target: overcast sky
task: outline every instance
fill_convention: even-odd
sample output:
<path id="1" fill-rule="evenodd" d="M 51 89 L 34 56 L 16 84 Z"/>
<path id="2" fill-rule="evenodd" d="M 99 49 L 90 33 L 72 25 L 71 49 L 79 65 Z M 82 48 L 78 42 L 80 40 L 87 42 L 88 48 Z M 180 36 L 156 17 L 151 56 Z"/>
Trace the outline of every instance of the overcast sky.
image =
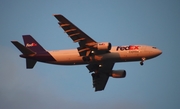
<path id="1" fill-rule="evenodd" d="M 77 109 L 101 109 L 174 109 L 180 109 L 180 74 L 179 70 L 180 52 L 180 0 L 106 0 L 102 1 L 92 0 L 87 1 L 83 0 L 5 0 L 1 0 L 0 3 L 0 85 L 0 109 L 68 109 L 72 108 Z M 144 66 L 140 66 L 139 62 L 116 63 L 113 69 L 124 69 L 128 72 L 126 78 L 122 79 L 118 79 L 110 78 L 104 91 L 94 92 L 92 85 L 92 78 L 85 66 L 86 65 L 74 66 L 62 66 L 46 64 L 38 62 L 33 69 L 26 69 L 25 59 L 19 57 L 20 52 L 11 44 L 10 40 L 17 40 L 23 44 L 22 35 L 27 34 L 31 34 L 42 46 L 48 50 L 66 49 L 73 48 L 77 48 L 78 44 L 72 42 L 72 40 L 59 27 L 58 22 L 52 15 L 55 14 L 62 14 L 92 38 L 99 42 L 107 41 L 112 43 L 114 45 L 145 44 L 155 46 L 163 51 L 163 54 L 154 59 L 145 61 Z"/>

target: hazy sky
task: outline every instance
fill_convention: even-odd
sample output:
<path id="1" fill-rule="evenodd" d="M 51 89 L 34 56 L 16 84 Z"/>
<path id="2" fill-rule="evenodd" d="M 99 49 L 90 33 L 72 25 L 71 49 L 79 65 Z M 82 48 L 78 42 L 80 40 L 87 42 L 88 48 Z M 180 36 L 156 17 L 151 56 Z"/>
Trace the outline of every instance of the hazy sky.
<path id="1" fill-rule="evenodd" d="M 180 66 L 180 46 L 180 0 L 174 0 L 108 0 L 101 1 L 93 0 L 86 1 L 84 0 L 29 0 L 1 0 L 0 3 L 0 85 L 0 109 L 71 109 L 129 109 L 180 109 L 180 74 L 179 70 Z M 31 34 L 46 50 L 75 48 L 79 45 L 73 42 L 63 31 L 59 26 L 56 19 L 51 15 L 55 14 L 62 14 L 95 40 L 100 42 L 103 41 L 108 41 L 115 45 L 141 44 L 152 45 L 157 47 L 163 51 L 163 54 L 154 59 L 145 61 L 144 66 L 140 66 L 139 62 L 116 63 L 113 69 L 124 69 L 128 72 L 126 78 L 122 79 L 118 79 L 110 78 L 104 91 L 94 92 L 92 85 L 92 78 L 85 66 L 86 65 L 76 66 L 60 66 L 41 63 L 37 63 L 34 69 L 26 69 L 25 64 L 25 60 L 19 57 L 20 52 L 11 44 L 10 40 L 17 40 L 23 44 L 22 35 L 27 34 Z"/>

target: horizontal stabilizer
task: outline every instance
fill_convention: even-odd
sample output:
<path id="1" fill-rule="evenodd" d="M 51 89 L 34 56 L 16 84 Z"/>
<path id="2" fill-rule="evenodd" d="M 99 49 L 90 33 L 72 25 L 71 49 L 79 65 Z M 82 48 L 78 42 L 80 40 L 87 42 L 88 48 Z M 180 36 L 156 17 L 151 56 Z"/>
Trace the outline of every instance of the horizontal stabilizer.
<path id="1" fill-rule="evenodd" d="M 36 63 L 37 61 L 36 60 L 26 59 L 26 68 L 28 69 L 32 69 Z"/>
<path id="2" fill-rule="evenodd" d="M 21 52 L 25 55 L 36 54 L 34 52 L 23 45 L 17 41 L 11 41 Z"/>

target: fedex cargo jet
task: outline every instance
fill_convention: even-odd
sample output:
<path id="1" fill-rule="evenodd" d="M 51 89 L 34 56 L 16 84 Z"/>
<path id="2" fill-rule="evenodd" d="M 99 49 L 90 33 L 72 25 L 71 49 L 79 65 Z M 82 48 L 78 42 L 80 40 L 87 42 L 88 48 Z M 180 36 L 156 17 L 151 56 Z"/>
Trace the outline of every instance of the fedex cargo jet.
<path id="1" fill-rule="evenodd" d="M 47 63 L 61 65 L 80 65 L 85 64 L 88 66 L 86 66 L 90 73 L 93 72 L 92 74 L 93 86 L 95 89 L 95 91 L 99 91 L 104 90 L 105 87 L 109 77 L 118 78 L 123 78 L 127 75 L 125 70 L 112 70 L 115 63 L 118 62 L 124 62 L 139 61 L 141 66 L 145 60 L 151 59 L 158 56 L 163 52 L 157 48 L 153 46 L 141 45 L 137 45 L 115 46 L 111 46 L 111 42 L 97 42 L 77 27 L 67 19 L 63 16 L 58 14 L 53 16 L 60 22 L 58 24 L 61 26 L 65 33 L 67 33 L 69 37 L 74 41 L 72 42 L 78 42 L 79 45 L 80 46 L 74 49 L 62 50 L 58 50 L 48 51 L 43 48 L 32 36 L 28 35 L 23 35 L 24 45 L 23 45 L 17 41 L 10 41 L 23 53 L 19 56 L 26 59 L 26 68 L 29 69 L 33 68 L 37 61 Z"/>

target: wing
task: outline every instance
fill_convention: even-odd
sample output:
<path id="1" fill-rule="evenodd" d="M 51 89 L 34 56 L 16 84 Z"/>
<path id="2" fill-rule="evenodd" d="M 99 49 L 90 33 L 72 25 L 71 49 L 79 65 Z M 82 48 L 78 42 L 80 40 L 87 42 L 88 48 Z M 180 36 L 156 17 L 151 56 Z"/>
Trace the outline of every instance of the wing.
<path id="1" fill-rule="evenodd" d="M 81 30 L 72 23 L 67 19 L 63 16 L 59 14 L 55 15 L 54 15 L 59 22 L 58 24 L 59 24 L 68 35 L 74 42 L 78 42 L 80 46 L 80 47 L 77 48 L 81 56 L 86 55 L 88 55 L 89 51 L 91 51 L 91 47 L 95 45 L 97 42 L 91 38 Z"/>
<path id="2" fill-rule="evenodd" d="M 99 91 L 104 90 L 105 87 L 108 80 L 110 74 L 114 65 L 114 63 L 110 63 L 112 62 L 108 63 L 105 63 L 101 64 L 101 67 L 97 67 L 100 65 L 96 64 L 90 64 L 87 66 L 86 66 L 89 70 L 90 72 L 94 71 L 96 73 L 92 73 L 93 86 L 95 89 L 95 91 Z"/>

